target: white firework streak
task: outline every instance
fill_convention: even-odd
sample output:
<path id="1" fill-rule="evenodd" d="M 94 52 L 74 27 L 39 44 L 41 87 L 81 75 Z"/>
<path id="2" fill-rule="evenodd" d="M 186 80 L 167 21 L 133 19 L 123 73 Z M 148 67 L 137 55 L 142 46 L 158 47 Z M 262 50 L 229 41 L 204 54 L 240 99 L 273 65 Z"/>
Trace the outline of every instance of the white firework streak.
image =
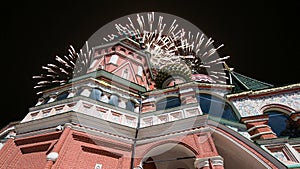
<path id="1" fill-rule="evenodd" d="M 128 18 L 129 23 L 125 25 L 119 24 L 115 24 L 115 26 L 117 33 L 108 35 L 103 39 L 108 42 L 123 37 L 127 37 L 131 38 L 139 43 L 143 46 L 146 52 L 150 53 L 150 60 L 153 67 L 159 69 L 169 64 L 176 64 L 180 63 L 184 60 L 194 73 L 199 73 L 201 69 L 205 69 L 214 80 L 220 83 L 226 83 L 227 76 L 224 72 L 223 63 L 230 57 L 228 56 L 221 58 L 212 58 L 218 49 L 224 46 L 223 44 L 216 48 L 212 45 L 214 41 L 212 38 L 207 39 L 203 33 L 194 35 L 190 32 L 186 33 L 185 29 L 179 29 L 179 25 L 176 23 L 176 19 L 174 19 L 171 25 L 166 29 L 167 24 L 163 22 L 164 17 L 160 16 L 158 17 L 157 25 L 154 19 L 155 19 L 154 12 L 147 14 L 147 18 L 139 14 L 136 15 L 136 20 Z M 132 21 L 136 21 L 135 25 Z M 218 69 L 214 69 L 217 65 Z"/>
<path id="2" fill-rule="evenodd" d="M 178 24 L 177 24 L 175 18 L 167 30 L 166 25 L 163 21 L 163 17 L 160 15 L 158 20 L 157 25 L 154 25 L 154 12 L 147 14 L 147 18 L 145 22 L 144 16 L 140 16 L 138 13 L 136 20 L 138 27 L 135 27 L 135 25 L 130 17 L 128 17 L 129 24 L 127 24 L 124 26 L 121 24 L 114 24 L 118 34 L 112 34 L 103 39 L 107 41 L 112 41 L 117 38 L 124 37 L 130 37 L 134 39 L 144 47 L 146 52 L 150 54 L 151 63 L 154 68 L 159 68 L 167 64 L 172 64 L 181 62 L 180 56 L 176 55 L 178 50 L 175 43 L 180 38 L 181 30 L 177 31 Z M 166 59 L 169 57 L 171 59 Z"/>
<path id="3" fill-rule="evenodd" d="M 31 78 L 38 79 L 38 81 L 36 86 L 33 87 L 36 89 L 42 89 L 36 94 L 41 94 L 44 92 L 41 90 L 54 86 L 62 85 L 64 84 L 74 77 L 80 76 L 85 74 L 87 71 L 90 65 L 92 57 L 91 51 L 88 46 L 88 44 L 86 41 L 86 46 L 85 51 L 81 50 L 80 49 L 80 53 L 77 53 L 73 47 L 72 45 L 68 50 L 68 55 L 65 55 L 61 57 L 56 55 L 55 60 L 57 62 L 48 64 L 46 66 L 42 66 L 42 69 L 44 69 L 46 73 L 42 74 L 38 76 L 34 76 Z"/>
<path id="4" fill-rule="evenodd" d="M 200 73 L 201 69 L 205 69 L 209 75 L 216 81 L 222 83 L 226 83 L 227 76 L 224 72 L 223 63 L 230 57 L 228 56 L 221 58 L 214 58 L 212 57 L 223 44 L 216 48 L 212 45 L 214 41 L 210 38 L 206 40 L 205 35 L 198 32 L 195 36 L 190 32 L 186 33 L 184 29 L 180 29 L 175 18 L 167 28 L 167 24 L 163 22 L 164 17 L 160 16 L 159 17 L 156 25 L 154 12 L 148 13 L 146 19 L 141 15 L 137 14 L 135 25 L 130 17 L 128 17 L 129 23 L 124 26 L 121 24 L 115 24 L 115 27 L 118 33 L 108 35 L 103 39 L 108 42 L 123 37 L 129 37 L 138 42 L 150 56 L 151 63 L 154 69 L 160 69 L 165 66 L 171 64 L 176 64 L 185 62 L 194 73 Z M 85 74 L 90 66 L 92 55 L 87 42 L 85 51 L 81 50 L 78 54 L 71 45 L 67 55 L 63 56 L 55 56 L 56 64 L 49 64 L 41 67 L 47 72 L 38 76 L 33 76 L 34 79 L 38 79 L 40 80 L 34 88 L 44 89 L 51 86 L 60 85 L 67 83 L 69 79 Z"/>
<path id="5" fill-rule="evenodd" d="M 220 45 L 216 48 L 212 45 L 214 41 L 210 38 L 206 40 L 204 34 L 199 35 L 201 34 L 198 32 L 195 37 L 191 32 L 186 33 L 183 29 L 181 36 L 182 34 L 181 41 L 180 39 L 181 44 L 178 48 L 182 49 L 183 53 L 181 53 L 186 60 L 186 62 L 193 72 L 201 72 L 201 69 L 205 69 L 210 77 L 211 77 L 217 82 L 224 84 L 226 84 L 226 79 L 228 79 L 225 72 L 223 65 L 226 62 L 224 61 L 230 57 L 231 56 L 226 56 L 221 58 L 217 57 L 213 57 L 216 53 L 217 50 L 224 46 L 223 44 Z"/>

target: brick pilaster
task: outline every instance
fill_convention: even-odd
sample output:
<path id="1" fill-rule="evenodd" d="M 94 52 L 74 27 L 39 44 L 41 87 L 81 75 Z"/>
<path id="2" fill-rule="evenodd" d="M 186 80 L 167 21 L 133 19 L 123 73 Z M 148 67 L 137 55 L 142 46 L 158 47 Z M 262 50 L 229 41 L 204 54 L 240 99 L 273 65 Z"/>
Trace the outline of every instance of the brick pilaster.
<path id="1" fill-rule="evenodd" d="M 268 115 L 264 114 L 266 115 L 260 115 L 248 117 L 244 117 L 241 121 L 246 124 L 247 129 L 251 139 L 253 140 L 262 139 L 266 139 L 277 138 L 277 136 L 276 135 L 268 125 L 268 119 L 269 121 Z"/>

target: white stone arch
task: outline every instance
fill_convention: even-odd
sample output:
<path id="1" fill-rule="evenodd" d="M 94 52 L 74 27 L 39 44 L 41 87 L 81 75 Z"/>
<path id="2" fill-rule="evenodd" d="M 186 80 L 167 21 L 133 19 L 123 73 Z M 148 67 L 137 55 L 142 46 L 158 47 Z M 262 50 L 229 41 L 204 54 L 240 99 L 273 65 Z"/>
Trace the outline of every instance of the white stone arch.
<path id="1" fill-rule="evenodd" d="M 261 114 L 263 114 L 268 111 L 277 111 L 282 113 L 288 116 L 289 116 L 294 112 L 296 111 L 292 108 L 288 106 L 283 104 L 273 103 L 268 103 L 270 104 L 266 104 L 262 106 L 259 110 Z"/>

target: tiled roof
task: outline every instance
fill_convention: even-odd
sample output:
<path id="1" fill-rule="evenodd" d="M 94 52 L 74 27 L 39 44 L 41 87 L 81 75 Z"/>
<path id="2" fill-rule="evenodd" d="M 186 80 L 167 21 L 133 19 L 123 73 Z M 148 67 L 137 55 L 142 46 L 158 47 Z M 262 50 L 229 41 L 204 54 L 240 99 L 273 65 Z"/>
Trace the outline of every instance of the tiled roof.
<path id="1" fill-rule="evenodd" d="M 232 92 L 235 93 L 241 92 L 249 90 L 259 90 L 274 87 L 272 84 L 270 84 L 263 82 L 260 81 L 246 76 L 235 72 L 233 71 L 230 72 L 232 79 L 232 84 L 235 86 Z"/>

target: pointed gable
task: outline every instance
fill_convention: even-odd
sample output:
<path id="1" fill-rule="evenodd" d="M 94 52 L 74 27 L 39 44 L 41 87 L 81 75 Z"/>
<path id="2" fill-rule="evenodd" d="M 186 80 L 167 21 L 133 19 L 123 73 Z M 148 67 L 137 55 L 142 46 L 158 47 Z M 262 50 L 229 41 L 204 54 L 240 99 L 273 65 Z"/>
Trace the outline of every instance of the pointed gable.
<path id="1" fill-rule="evenodd" d="M 136 76 L 136 74 L 131 63 L 132 62 L 127 61 L 112 72 L 114 74 L 130 81 L 135 82 L 133 83 L 138 83 Z"/>

